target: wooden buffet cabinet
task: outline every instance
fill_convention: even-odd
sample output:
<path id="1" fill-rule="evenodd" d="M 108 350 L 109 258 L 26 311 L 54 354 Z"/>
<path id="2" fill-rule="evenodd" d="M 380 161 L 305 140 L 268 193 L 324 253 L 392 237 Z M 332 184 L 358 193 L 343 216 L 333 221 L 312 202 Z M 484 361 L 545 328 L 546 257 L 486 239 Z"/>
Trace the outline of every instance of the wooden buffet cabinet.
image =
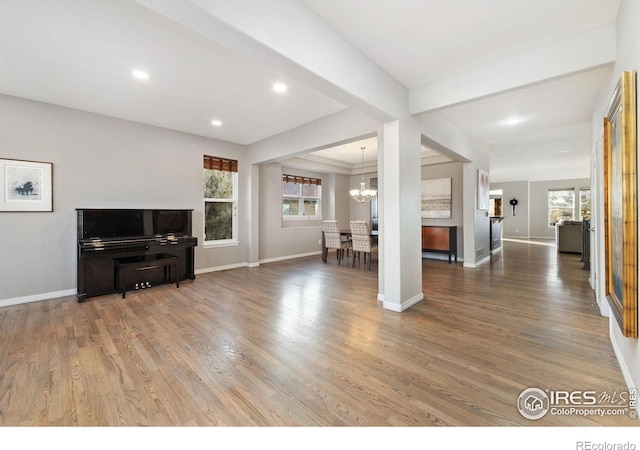
<path id="1" fill-rule="evenodd" d="M 456 263 L 457 261 L 457 226 L 422 226 L 422 250 L 428 252 L 444 253 L 448 254 L 448 261 L 450 264 L 453 255 Z"/>

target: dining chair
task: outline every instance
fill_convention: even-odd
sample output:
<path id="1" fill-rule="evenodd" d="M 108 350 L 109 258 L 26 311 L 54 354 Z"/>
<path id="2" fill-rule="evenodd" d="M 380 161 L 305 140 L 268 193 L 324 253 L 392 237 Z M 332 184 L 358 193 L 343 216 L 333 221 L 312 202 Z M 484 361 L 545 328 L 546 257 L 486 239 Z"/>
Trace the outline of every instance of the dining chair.
<path id="1" fill-rule="evenodd" d="M 323 228 L 325 243 L 325 248 L 330 249 L 336 249 L 338 262 L 339 265 L 344 257 L 345 249 L 347 252 L 347 256 L 349 256 L 349 251 L 351 248 L 351 240 L 346 236 L 342 236 L 337 221 L 333 220 L 323 221 Z"/>
<path id="2" fill-rule="evenodd" d="M 372 240 L 368 221 L 350 221 L 352 248 L 354 253 L 353 256 L 352 268 L 355 264 L 356 254 L 357 251 L 359 259 L 360 253 L 361 251 L 364 255 L 364 261 L 367 265 L 367 254 L 368 256 L 368 268 L 370 271 L 371 267 L 372 253 L 377 247 Z"/>

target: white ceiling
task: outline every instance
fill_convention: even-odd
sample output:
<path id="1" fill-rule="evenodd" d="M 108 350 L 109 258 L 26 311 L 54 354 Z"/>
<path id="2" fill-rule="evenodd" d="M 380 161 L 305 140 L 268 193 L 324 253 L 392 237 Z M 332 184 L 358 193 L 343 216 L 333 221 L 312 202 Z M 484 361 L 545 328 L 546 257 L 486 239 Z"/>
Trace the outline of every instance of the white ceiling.
<path id="1" fill-rule="evenodd" d="M 249 59 L 131 0 L 86 1 L 80 0 L 0 0 L 0 93 L 27 98 L 248 145 L 348 108 L 343 102 L 311 88 L 293 71 L 286 76 L 269 64 L 269 58 Z M 619 0 L 297 0 L 353 46 L 410 90 L 529 51 L 616 21 Z M 590 121 L 597 95 L 610 78 L 611 64 L 465 102 L 453 104 L 425 114 L 440 114 L 482 145 L 491 146 L 491 180 L 555 178 L 553 167 L 566 179 L 569 166 L 579 176 L 589 173 Z M 318 157 L 347 161 L 352 166 L 360 160 L 360 141 L 334 150 L 326 149 Z M 250 7 L 251 0 L 215 0 L 215 5 L 238 9 Z M 130 71 L 136 67 L 150 72 L 150 79 L 144 82 L 131 78 Z M 509 128 L 500 123 L 510 115 L 523 117 L 523 123 Z M 282 95 L 270 90 L 274 82 L 285 82 L 290 89 Z M 224 124 L 214 128 L 209 121 L 219 118 Z"/>
<path id="2" fill-rule="evenodd" d="M 26 98 L 243 144 L 254 142 L 344 109 L 343 105 L 261 64 L 249 60 L 155 13 L 132 0 L 0 0 L 0 93 Z M 151 77 L 144 83 L 130 76 L 133 68 L 148 71 Z M 290 87 L 287 92 L 279 95 L 272 91 L 272 83 L 284 82 Z M 224 125 L 218 128 L 211 126 L 212 119 L 221 119 Z"/>
<path id="3" fill-rule="evenodd" d="M 526 180 L 535 181 L 561 179 L 590 178 L 591 128 L 591 116 L 598 93 L 610 78 L 612 67 L 608 65 L 545 83 L 531 86 L 461 105 L 451 107 L 437 112 L 456 124 L 477 141 L 491 144 L 491 181 Z M 511 126 L 502 123 L 509 117 L 518 117 L 522 119 L 521 123 Z"/>
<path id="4" fill-rule="evenodd" d="M 620 0 L 376 0 L 299 0 L 386 71 L 410 89 L 437 80 L 553 42 L 615 21 Z"/>

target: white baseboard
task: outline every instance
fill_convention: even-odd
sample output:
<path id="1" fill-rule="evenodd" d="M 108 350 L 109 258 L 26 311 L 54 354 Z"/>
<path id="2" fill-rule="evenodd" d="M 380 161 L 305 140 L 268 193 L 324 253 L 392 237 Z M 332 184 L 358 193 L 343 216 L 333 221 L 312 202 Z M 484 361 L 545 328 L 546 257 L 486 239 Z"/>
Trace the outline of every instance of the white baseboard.
<path id="1" fill-rule="evenodd" d="M 313 252 L 284 256 L 266 259 L 263 259 L 258 262 L 251 263 L 245 262 L 219 266 L 198 269 L 195 271 L 195 275 L 219 271 L 245 267 L 254 268 L 266 263 L 282 261 L 299 258 L 312 256 L 321 255 L 322 251 L 315 251 Z"/>
<path id="2" fill-rule="evenodd" d="M 275 262 L 299 258 L 313 256 L 320 255 L 323 253 L 320 251 L 316 251 L 312 252 L 304 253 L 300 254 L 290 255 L 280 257 L 270 258 L 262 260 L 260 260 L 260 264 L 265 263 Z"/>
<path id="3" fill-rule="evenodd" d="M 623 357 L 622 352 L 615 338 L 611 329 L 612 326 L 617 326 L 617 323 L 614 318 L 610 318 L 610 328 L 609 337 L 617 360 L 620 366 L 621 371 L 626 384 L 629 391 L 637 392 L 637 389 L 635 385 L 630 371 L 625 359 Z M 636 417 L 638 412 L 640 412 L 640 405 L 636 404 Z"/>
<path id="4" fill-rule="evenodd" d="M 194 272 L 196 275 L 213 272 L 218 271 L 228 270 L 238 268 L 247 267 L 250 265 L 246 262 L 241 262 L 243 263 L 238 263 L 220 266 L 211 267 L 200 269 L 195 270 Z"/>
<path id="5" fill-rule="evenodd" d="M 488 256 L 487 256 L 481 260 L 475 263 L 465 263 L 464 262 L 463 267 L 468 268 L 476 268 L 485 263 L 489 262 L 491 259 L 490 255 Z"/>
<path id="6" fill-rule="evenodd" d="M 58 298 L 70 296 L 75 296 L 77 293 L 77 289 L 70 289 L 66 290 L 45 293 L 21 297 L 0 300 L 0 307 L 3 307 L 16 305 Z"/>
<path id="7" fill-rule="evenodd" d="M 383 301 L 383 308 L 389 310 L 397 312 L 402 312 L 406 310 L 415 304 L 424 299 L 424 293 L 420 293 L 415 296 L 409 299 L 404 301 L 401 304 L 388 302 Z"/>

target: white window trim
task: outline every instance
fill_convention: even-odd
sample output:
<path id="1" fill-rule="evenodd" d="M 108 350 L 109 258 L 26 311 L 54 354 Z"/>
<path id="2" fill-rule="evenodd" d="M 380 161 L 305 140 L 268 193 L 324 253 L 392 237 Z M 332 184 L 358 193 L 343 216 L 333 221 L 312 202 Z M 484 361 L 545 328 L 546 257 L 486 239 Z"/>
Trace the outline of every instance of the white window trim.
<path id="1" fill-rule="evenodd" d="M 233 198 L 229 199 L 203 198 L 203 206 L 206 210 L 206 202 L 225 203 L 233 203 L 232 210 L 233 208 L 232 217 L 232 239 L 210 240 L 206 240 L 206 215 L 203 213 L 202 225 L 203 223 L 203 241 L 202 248 L 208 248 L 223 247 L 236 246 L 240 244 L 238 236 L 238 172 L 231 172 L 233 180 Z"/>
<path id="2" fill-rule="evenodd" d="M 226 240 L 208 241 L 204 241 L 203 245 L 201 246 L 204 248 L 213 248 L 228 247 L 237 246 L 241 245 L 239 240 L 228 239 Z"/>
<path id="3" fill-rule="evenodd" d="M 572 221 L 575 220 L 576 212 L 576 204 L 580 202 L 578 197 L 578 202 L 576 202 L 576 197 L 575 188 L 549 188 L 547 191 L 547 225 L 549 229 L 554 229 L 557 224 L 551 225 L 549 220 L 550 218 L 550 213 L 549 196 L 548 198 L 549 192 L 558 191 L 573 191 L 574 195 L 573 201 L 572 216 Z"/>
<path id="4" fill-rule="evenodd" d="M 300 185 L 300 193 L 301 195 L 297 196 L 291 195 L 287 195 L 282 192 L 281 197 L 281 206 L 283 199 L 298 199 L 299 206 L 298 211 L 304 211 L 304 199 L 314 200 L 318 200 L 318 214 L 313 216 L 308 216 L 304 214 L 292 215 L 286 215 L 282 214 L 282 219 L 286 221 L 295 220 L 322 220 L 322 185 L 318 185 L 319 195 L 318 197 L 314 197 L 302 196 L 302 189 L 302 185 Z"/>
<path id="5" fill-rule="evenodd" d="M 592 200 L 591 196 L 592 192 L 590 187 L 582 187 L 578 189 L 578 190 L 577 213 L 581 220 L 585 220 L 582 217 L 582 197 L 581 195 L 582 191 L 589 191 L 590 201 Z M 590 217 L 592 217 L 592 211 L 590 207 Z"/>

